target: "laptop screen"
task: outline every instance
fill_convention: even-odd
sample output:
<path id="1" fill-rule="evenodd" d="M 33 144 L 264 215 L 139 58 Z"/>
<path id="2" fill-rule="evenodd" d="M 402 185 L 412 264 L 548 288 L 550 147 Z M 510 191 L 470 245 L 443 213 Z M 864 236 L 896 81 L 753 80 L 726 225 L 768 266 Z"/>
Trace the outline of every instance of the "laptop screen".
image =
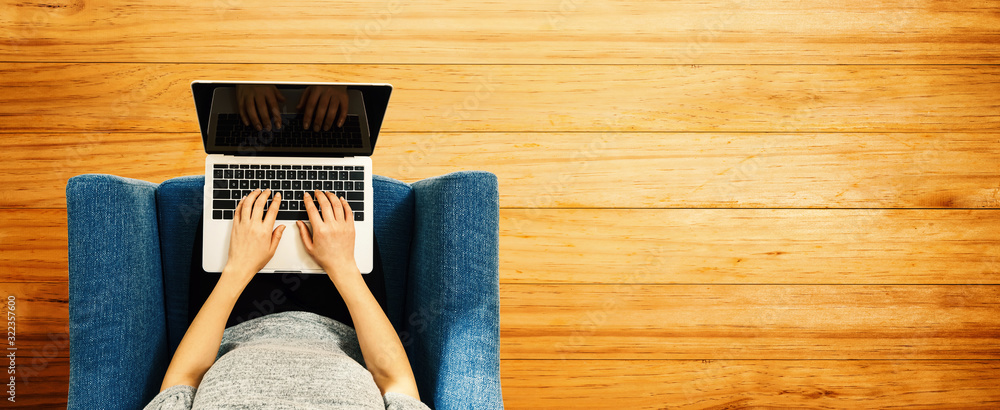
<path id="1" fill-rule="evenodd" d="M 196 81 L 191 84 L 205 151 L 210 154 L 281 156 L 317 156 L 328 157 L 351 156 L 370 156 L 376 143 L 392 89 L 390 84 L 310 83 L 260 83 Z"/>

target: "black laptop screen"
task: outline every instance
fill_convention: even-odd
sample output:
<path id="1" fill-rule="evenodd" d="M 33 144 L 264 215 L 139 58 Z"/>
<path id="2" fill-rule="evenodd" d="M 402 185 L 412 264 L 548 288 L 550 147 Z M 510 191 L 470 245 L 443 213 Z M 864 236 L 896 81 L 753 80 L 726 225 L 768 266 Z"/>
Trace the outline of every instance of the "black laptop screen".
<path id="1" fill-rule="evenodd" d="M 343 84 L 321 83 L 306 84 L 197 82 L 191 84 L 205 151 L 209 154 L 285 156 L 370 156 L 374 148 L 392 89 L 389 84 Z"/>

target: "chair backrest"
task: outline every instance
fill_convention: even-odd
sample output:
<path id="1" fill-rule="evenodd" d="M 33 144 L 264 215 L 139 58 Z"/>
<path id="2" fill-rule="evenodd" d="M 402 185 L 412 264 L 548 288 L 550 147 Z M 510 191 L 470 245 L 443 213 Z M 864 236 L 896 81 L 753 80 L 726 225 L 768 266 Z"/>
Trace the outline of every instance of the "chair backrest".
<path id="1" fill-rule="evenodd" d="M 185 176 L 165 181 L 157 187 L 156 195 L 167 321 L 167 330 L 171 352 L 175 350 L 188 326 L 188 305 L 187 296 L 194 239 L 203 208 L 204 176 Z M 413 190 L 409 184 L 376 175 L 373 180 L 375 223 L 375 233 L 378 240 L 385 274 L 388 315 L 394 326 L 401 328 L 404 312 L 409 255 L 413 232 L 414 206 Z"/>

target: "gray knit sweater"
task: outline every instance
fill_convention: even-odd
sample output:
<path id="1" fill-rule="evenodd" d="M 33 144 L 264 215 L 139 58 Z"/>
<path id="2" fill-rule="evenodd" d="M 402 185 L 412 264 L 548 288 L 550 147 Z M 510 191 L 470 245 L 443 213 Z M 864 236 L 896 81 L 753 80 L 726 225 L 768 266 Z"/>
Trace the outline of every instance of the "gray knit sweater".
<path id="1" fill-rule="evenodd" d="M 225 330 L 216 361 L 206 373 L 198 388 L 181 385 L 171 387 L 159 393 L 145 408 L 150 409 L 251 408 L 286 409 L 429 409 L 426 405 L 406 395 L 393 393 L 382 396 L 371 375 L 366 369 L 354 329 L 332 319 L 306 312 L 283 312 L 253 319 Z"/>

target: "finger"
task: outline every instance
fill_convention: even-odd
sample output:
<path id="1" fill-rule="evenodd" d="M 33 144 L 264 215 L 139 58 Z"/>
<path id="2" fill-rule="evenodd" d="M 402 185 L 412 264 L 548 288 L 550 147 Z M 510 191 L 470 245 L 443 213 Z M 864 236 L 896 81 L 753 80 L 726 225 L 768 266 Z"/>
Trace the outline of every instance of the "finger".
<path id="1" fill-rule="evenodd" d="M 330 198 L 332 203 L 332 210 L 334 219 L 339 221 L 344 219 L 344 213 L 343 206 L 340 200 L 334 194 L 330 193 L 334 198 Z"/>
<path id="2" fill-rule="evenodd" d="M 242 199 L 244 203 L 242 207 L 241 214 L 242 220 L 250 221 L 252 216 L 252 205 L 256 199 L 259 191 L 255 190 Z"/>
<path id="3" fill-rule="evenodd" d="M 267 104 L 265 96 L 258 95 L 255 101 L 257 108 L 258 114 L 260 118 L 260 122 L 264 129 L 270 130 L 271 126 L 271 122 L 268 115 L 267 110 Z"/>
<path id="4" fill-rule="evenodd" d="M 317 191 L 317 201 L 320 205 L 321 213 L 325 221 L 326 220 L 333 220 L 332 206 L 330 201 L 328 197 L 324 192 Z"/>
<path id="5" fill-rule="evenodd" d="M 323 125 L 326 117 L 329 104 L 329 98 L 326 96 L 322 96 L 324 97 L 319 99 L 314 116 L 313 123 L 313 131 L 319 131 Z"/>
<path id="6" fill-rule="evenodd" d="M 354 222 L 354 217 L 353 212 L 346 198 L 340 198 L 341 201 L 344 208 L 346 220 L 352 227 Z"/>
<path id="7" fill-rule="evenodd" d="M 249 125 L 249 121 L 246 114 L 245 109 L 246 105 L 245 101 L 241 98 L 239 99 L 238 100 L 238 112 L 244 126 L 248 126 Z"/>
<path id="8" fill-rule="evenodd" d="M 273 198 L 264 219 L 265 224 L 269 229 L 275 223 L 278 211 L 283 198 L 280 191 L 275 191 Z"/>
<path id="9" fill-rule="evenodd" d="M 300 97 L 299 101 L 296 106 L 296 110 L 298 110 L 302 108 L 309 95 L 312 88 L 308 86 Z"/>
<path id="10" fill-rule="evenodd" d="M 273 256 L 279 243 L 283 233 L 286 227 L 285 225 L 280 225 L 279 227 L 275 228 L 272 232 L 271 240 L 269 250 L 269 255 Z"/>
<path id="11" fill-rule="evenodd" d="M 267 200 L 270 195 L 270 188 L 266 191 L 257 191 L 258 193 L 253 203 L 253 207 L 251 215 L 252 221 L 256 222 L 258 221 L 262 221 L 264 212 L 263 210 L 266 204 Z"/>
<path id="12" fill-rule="evenodd" d="M 245 201 L 245 197 L 241 199 L 240 199 L 234 211 L 233 218 L 233 222 L 235 227 L 242 219 L 241 217 L 242 213 L 242 208 Z"/>
<path id="13" fill-rule="evenodd" d="M 339 100 L 334 100 L 330 101 L 330 104 L 326 113 L 326 117 L 324 123 L 324 131 L 328 131 L 333 125 L 335 120 L 337 119 L 337 115 Z"/>
<path id="14" fill-rule="evenodd" d="M 248 118 L 250 122 L 257 130 L 261 130 L 261 125 L 260 120 L 257 113 L 257 108 L 255 107 L 255 103 L 253 99 L 249 98 L 247 102 L 245 111 Z"/>
<path id="15" fill-rule="evenodd" d="M 299 230 L 300 236 L 307 250 L 311 253 L 313 250 L 313 242 L 311 237 L 311 233 L 305 223 L 301 221 L 296 221 L 296 224 Z"/>
<path id="16" fill-rule="evenodd" d="M 277 87 L 272 85 L 272 89 L 276 98 L 281 102 L 284 102 L 286 99 L 281 91 Z"/>
<path id="17" fill-rule="evenodd" d="M 274 95 L 275 94 L 267 94 L 266 99 L 270 108 L 270 114 L 275 120 L 275 127 L 279 129 L 282 127 L 280 122 L 281 116 L 280 111 L 280 107 Z"/>
<path id="18" fill-rule="evenodd" d="M 304 201 L 307 214 L 311 223 L 315 224 L 323 222 L 318 211 L 313 203 L 313 198 L 308 192 L 304 192 Z"/>
<path id="19" fill-rule="evenodd" d="M 314 91 L 310 93 L 305 105 L 304 122 L 304 128 L 308 129 L 312 123 L 314 124 L 313 118 L 313 114 L 316 108 L 317 101 L 320 97 L 318 92 Z"/>
<path id="20" fill-rule="evenodd" d="M 348 114 L 349 102 L 349 96 L 345 93 L 340 95 L 340 105 L 338 123 L 338 127 L 342 127 L 346 120 Z"/>

